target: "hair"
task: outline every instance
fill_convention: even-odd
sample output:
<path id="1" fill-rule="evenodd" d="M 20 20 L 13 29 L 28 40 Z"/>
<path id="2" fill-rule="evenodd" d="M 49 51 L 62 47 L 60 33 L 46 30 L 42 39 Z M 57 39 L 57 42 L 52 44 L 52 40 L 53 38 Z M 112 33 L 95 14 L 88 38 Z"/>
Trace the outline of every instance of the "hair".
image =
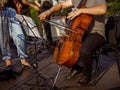
<path id="1" fill-rule="evenodd" d="M 7 3 L 7 0 L 0 0 L 0 4 L 4 4 Z"/>
<path id="2" fill-rule="evenodd" d="M 4 8 L 4 4 L 7 3 L 7 0 L 0 0 L 0 10 L 1 10 L 3 6 Z"/>

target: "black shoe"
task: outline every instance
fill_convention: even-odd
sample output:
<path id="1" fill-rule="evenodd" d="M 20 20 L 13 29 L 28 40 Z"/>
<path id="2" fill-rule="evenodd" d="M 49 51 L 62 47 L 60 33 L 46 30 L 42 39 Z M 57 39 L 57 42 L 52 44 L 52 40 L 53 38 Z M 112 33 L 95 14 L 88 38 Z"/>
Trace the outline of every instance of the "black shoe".
<path id="1" fill-rule="evenodd" d="M 16 79 L 16 77 L 12 68 L 3 68 L 5 69 L 1 72 L 0 73 L 0 81 L 2 81 L 12 79 Z"/>
<path id="2" fill-rule="evenodd" d="M 79 84 L 83 85 L 83 86 L 88 84 L 90 80 L 91 76 L 92 75 L 82 75 L 78 83 Z"/>

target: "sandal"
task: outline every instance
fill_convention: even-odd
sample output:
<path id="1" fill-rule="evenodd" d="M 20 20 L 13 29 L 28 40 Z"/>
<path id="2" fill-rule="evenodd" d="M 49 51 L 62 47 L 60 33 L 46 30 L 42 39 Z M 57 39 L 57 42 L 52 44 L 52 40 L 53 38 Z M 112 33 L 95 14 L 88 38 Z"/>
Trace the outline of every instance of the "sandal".
<path id="1" fill-rule="evenodd" d="M 6 59 L 5 63 L 7 64 L 5 65 L 8 69 L 9 68 L 13 65 L 11 65 L 12 63 L 10 59 Z"/>

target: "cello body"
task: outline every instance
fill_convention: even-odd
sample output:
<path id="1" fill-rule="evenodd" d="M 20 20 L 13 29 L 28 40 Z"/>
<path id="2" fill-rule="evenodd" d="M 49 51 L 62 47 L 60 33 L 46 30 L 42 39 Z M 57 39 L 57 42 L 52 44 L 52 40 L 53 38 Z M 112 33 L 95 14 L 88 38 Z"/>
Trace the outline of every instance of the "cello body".
<path id="1" fill-rule="evenodd" d="M 81 14 L 75 18 L 71 21 L 69 23 L 68 28 L 69 28 L 76 31 L 76 32 L 67 31 L 66 33 L 67 35 L 62 37 L 58 42 L 53 55 L 54 61 L 59 65 L 63 65 L 67 67 L 70 67 L 74 65 L 77 61 L 80 55 L 80 49 L 82 45 L 82 38 L 84 34 L 89 27 L 92 21 L 92 16 L 87 14 Z M 81 6 L 85 8 L 85 6 L 83 5 Z"/>

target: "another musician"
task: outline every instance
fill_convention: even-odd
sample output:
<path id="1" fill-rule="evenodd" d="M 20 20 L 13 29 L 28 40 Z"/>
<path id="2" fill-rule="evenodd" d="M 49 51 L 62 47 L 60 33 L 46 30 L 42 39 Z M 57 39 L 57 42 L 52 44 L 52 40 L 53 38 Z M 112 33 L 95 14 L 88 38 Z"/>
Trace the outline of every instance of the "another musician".
<path id="1" fill-rule="evenodd" d="M 27 0 L 14 0 L 16 7 L 17 13 L 20 14 L 30 16 L 30 7 L 36 10 L 37 11 L 39 11 L 39 6 L 36 5 L 32 3 Z"/>
<path id="2" fill-rule="evenodd" d="M 3 57 L 2 59 L 5 60 L 6 64 L 6 67 L 10 67 L 12 64 L 11 56 L 10 45 L 9 38 L 10 40 L 9 35 L 12 38 L 17 49 L 18 56 L 21 61 L 21 63 L 24 67 L 28 66 L 26 67 L 31 67 L 31 66 L 27 60 L 25 59 L 29 56 L 27 56 L 24 42 L 25 41 L 25 37 L 22 30 L 21 26 L 18 20 L 15 18 L 16 12 L 13 8 L 10 7 L 12 7 L 15 5 L 12 3 L 13 6 L 10 5 L 9 2 L 9 1 L 12 2 L 12 0 L 4 0 L 7 2 L 4 2 L 0 1 L 1 3 L 0 8 L 1 6 L 0 15 L 0 26 L 1 24 L 0 29 L 0 44 Z"/>
<path id="3" fill-rule="evenodd" d="M 83 0 L 65 0 L 65 2 L 59 3 L 48 10 L 44 12 L 39 15 L 40 20 L 44 20 L 51 14 L 59 10 L 73 6 L 74 6 L 74 11 L 69 12 L 67 18 L 71 20 L 82 13 L 93 15 L 93 20 L 94 20 L 91 25 L 89 30 L 87 31 L 84 39 L 83 42 L 82 46 L 80 50 L 80 58 L 77 63 L 73 66 L 70 74 L 67 78 L 71 78 L 78 73 L 80 73 L 82 70 L 81 76 L 80 74 L 80 79 L 78 83 L 83 85 L 87 85 L 85 84 L 89 83 L 91 77 L 92 65 L 93 62 L 92 57 L 92 52 L 96 52 L 94 51 L 99 48 L 105 41 L 105 16 L 107 9 L 106 0 L 84 0 L 84 1 L 86 8 L 77 8 L 77 5 Z M 82 68 L 80 66 L 82 63 L 83 67 L 83 71 Z"/>

